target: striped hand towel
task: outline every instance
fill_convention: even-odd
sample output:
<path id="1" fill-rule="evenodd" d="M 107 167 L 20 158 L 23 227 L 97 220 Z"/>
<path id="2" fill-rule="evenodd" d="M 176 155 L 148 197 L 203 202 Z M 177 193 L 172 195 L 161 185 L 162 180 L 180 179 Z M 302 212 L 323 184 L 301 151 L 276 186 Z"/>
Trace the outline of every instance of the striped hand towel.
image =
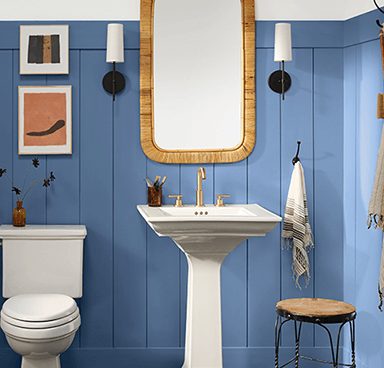
<path id="1" fill-rule="evenodd" d="M 381 141 L 377 159 L 375 179 L 368 210 L 369 217 L 368 222 L 368 229 L 374 224 L 375 228 L 378 228 L 384 231 L 384 128 L 382 128 Z M 381 260 L 378 292 L 380 301 L 379 308 L 382 312 L 384 297 L 384 243 L 383 241 Z M 379 101 L 377 118 L 382 119 L 384 118 L 383 111 L 384 110 L 383 103 L 383 95 L 380 95 Z M 380 34 L 380 38 L 383 74 L 384 72 L 384 34 L 382 29 Z"/>
<path id="2" fill-rule="evenodd" d="M 376 167 L 376 171 L 374 183 L 370 200 L 368 211 L 368 228 L 370 228 L 374 223 L 374 227 L 380 229 L 384 232 L 384 128 L 382 128 L 381 142 L 377 159 Z M 379 296 L 380 302 L 379 309 L 382 310 L 383 303 L 384 297 L 384 242 L 383 244 L 382 255 L 381 260 L 379 282 Z"/>
<path id="3" fill-rule="evenodd" d="M 302 165 L 299 160 L 294 166 L 288 194 L 284 218 L 282 237 L 286 239 L 292 248 L 293 256 L 293 261 L 292 268 L 296 280 L 296 284 L 300 289 L 300 277 L 304 276 L 308 285 L 310 277 L 310 266 L 308 254 L 309 249 L 313 246 L 311 227 L 309 221 L 305 183 L 304 172 Z"/>

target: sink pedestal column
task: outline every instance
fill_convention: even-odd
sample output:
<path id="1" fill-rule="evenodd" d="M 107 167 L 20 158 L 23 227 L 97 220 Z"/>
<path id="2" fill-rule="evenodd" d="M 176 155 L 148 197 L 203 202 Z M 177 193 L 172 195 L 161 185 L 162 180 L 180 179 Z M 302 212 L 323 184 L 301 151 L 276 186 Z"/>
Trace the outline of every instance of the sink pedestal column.
<path id="1" fill-rule="evenodd" d="M 222 368 L 222 339 L 220 273 L 222 263 L 226 256 L 239 244 L 244 240 L 244 238 L 232 237 L 197 237 L 192 240 L 179 237 L 174 239 L 179 248 L 185 253 L 188 261 L 188 289 L 187 312 L 185 358 L 183 368 Z"/>
<path id="2" fill-rule="evenodd" d="M 241 205 L 228 205 L 224 207 L 218 207 L 210 206 L 204 207 L 203 215 L 197 216 L 199 208 L 186 206 L 181 208 L 168 206 L 154 208 L 147 205 L 139 205 L 137 209 L 151 227 L 159 236 L 171 238 L 184 253 L 188 260 L 188 292 L 186 334 L 185 359 L 183 368 L 222 368 L 221 298 L 220 293 L 220 273 L 221 265 L 227 255 L 236 248 L 236 246 L 249 237 L 264 236 L 274 228 L 281 218 L 256 204 L 245 204 Z"/>

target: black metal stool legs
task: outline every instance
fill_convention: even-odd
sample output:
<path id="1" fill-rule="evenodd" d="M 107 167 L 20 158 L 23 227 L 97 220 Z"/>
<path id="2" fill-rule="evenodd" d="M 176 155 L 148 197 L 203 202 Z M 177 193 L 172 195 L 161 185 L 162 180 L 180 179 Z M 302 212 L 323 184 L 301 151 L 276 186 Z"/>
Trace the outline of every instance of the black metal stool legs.
<path id="1" fill-rule="evenodd" d="M 351 368 L 356 368 L 355 353 L 355 320 L 351 320 L 353 321 L 349 321 L 350 330 L 351 342 L 351 349 L 352 361 Z"/>
<path id="2" fill-rule="evenodd" d="M 277 316 L 275 326 L 275 368 L 283 368 L 281 367 L 279 367 L 279 350 L 281 338 L 281 334 L 282 326 L 290 320 L 287 319 L 282 322 L 280 316 Z M 286 366 L 286 363 L 285 365 L 282 367 Z"/>
<path id="3" fill-rule="evenodd" d="M 280 343 L 281 327 L 280 323 L 281 317 L 279 316 L 277 316 L 275 326 L 275 368 L 279 368 L 279 347 Z"/>
<path id="4" fill-rule="evenodd" d="M 329 329 L 324 325 L 320 323 L 316 324 L 322 327 L 322 328 L 326 330 L 327 333 L 329 338 L 331 351 L 332 355 L 332 364 L 335 368 L 339 367 L 339 357 L 340 345 L 341 333 L 344 326 L 348 321 L 345 321 L 339 326 L 337 339 L 336 350 L 336 354 L 335 352 L 331 333 Z"/>
<path id="5" fill-rule="evenodd" d="M 302 322 L 299 323 L 299 328 L 297 328 L 297 321 L 294 321 L 295 335 L 295 368 L 299 368 L 300 349 L 300 338 L 301 334 Z"/>
<path id="6" fill-rule="evenodd" d="M 279 316 L 277 316 L 275 326 L 275 368 L 279 368 L 279 352 L 280 338 L 281 330 L 280 321 L 281 317 Z"/>
<path id="7" fill-rule="evenodd" d="M 313 323 L 323 328 L 327 333 L 330 344 L 330 348 L 332 357 L 332 361 L 327 361 L 308 357 L 300 355 L 300 340 L 303 321 L 297 321 L 289 318 L 282 321 L 282 317 L 278 315 L 275 324 L 275 368 L 283 368 L 294 362 L 295 364 L 295 368 L 299 368 L 300 359 L 310 360 L 310 361 L 319 363 L 330 364 L 332 367 L 337 368 L 344 366 L 354 368 L 356 368 L 355 355 L 355 320 L 347 320 L 340 324 L 338 331 L 336 347 L 334 345 L 331 332 L 327 326 L 317 321 Z M 282 325 L 292 320 L 294 322 L 295 340 L 295 356 L 283 365 L 279 366 L 279 350 L 281 341 Z M 350 364 L 344 364 L 339 362 L 341 337 L 343 328 L 348 323 L 350 328 L 352 363 Z"/>

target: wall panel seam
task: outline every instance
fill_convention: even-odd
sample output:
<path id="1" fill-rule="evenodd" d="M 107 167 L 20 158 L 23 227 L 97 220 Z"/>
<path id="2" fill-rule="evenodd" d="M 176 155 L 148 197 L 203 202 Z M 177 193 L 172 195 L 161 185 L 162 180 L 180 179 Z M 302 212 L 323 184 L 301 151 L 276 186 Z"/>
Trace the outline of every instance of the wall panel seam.
<path id="1" fill-rule="evenodd" d="M 112 225 L 112 347 L 115 347 L 115 105 L 113 100 L 112 105 L 111 117 L 112 123 L 112 140 L 111 144 L 112 148 L 112 186 L 113 190 L 112 199 L 112 217 L 111 221 Z"/>
<path id="2" fill-rule="evenodd" d="M 79 134 L 78 141 L 81 142 L 81 92 L 82 82 L 81 84 L 82 79 L 81 72 L 82 71 L 81 64 L 81 60 L 82 52 L 80 49 L 78 52 L 78 65 L 79 81 L 78 102 L 79 106 L 78 117 L 79 126 L 78 133 Z M 79 173 L 78 177 L 79 182 L 78 193 L 79 197 L 78 208 L 78 220 L 80 224 L 81 222 L 81 150 L 79 146 L 78 149 L 78 156 L 79 154 L 78 165 Z M 79 341 L 79 348 L 81 348 L 81 329 L 80 327 L 78 331 Z M 80 308 L 81 306 L 81 299 L 80 301 Z"/>
<path id="3" fill-rule="evenodd" d="M 45 194 L 45 224 L 47 224 L 48 218 L 48 188 L 44 188 Z M 45 175 L 43 176 L 47 177 L 48 159 L 48 155 L 46 155 L 44 156 L 45 160 Z M 48 76 L 45 76 L 45 84 L 47 87 L 48 83 Z"/>
<path id="4" fill-rule="evenodd" d="M 245 304 L 246 312 L 245 317 L 246 315 L 245 337 L 245 347 L 249 347 L 249 241 L 247 238 L 246 243 L 246 299 Z M 246 184 L 245 182 L 246 188 L 246 202 L 248 205 L 249 201 L 249 157 L 247 157 L 246 160 Z"/>
<path id="5" fill-rule="evenodd" d="M 14 123 L 15 119 L 15 115 L 14 117 L 15 111 L 16 102 L 18 99 L 18 95 L 14 93 L 12 93 L 12 184 L 14 181 L 14 168 L 15 164 L 14 161 L 15 143 L 14 137 L 15 131 L 14 133 L 15 125 Z M 15 62 L 16 58 L 15 55 L 16 51 L 12 49 L 12 85 L 14 89 L 15 87 Z M 13 201 L 13 193 L 12 195 L 12 199 L 11 204 Z M 10 210 L 12 211 L 12 204 Z"/>
<path id="6" fill-rule="evenodd" d="M 147 349 L 149 347 L 148 342 L 148 226 L 146 226 L 145 231 L 146 260 L 146 265 L 145 263 L 146 271 L 145 269 L 146 277 L 146 293 L 145 291 L 146 303 L 145 308 L 147 309 L 145 310 L 146 316 L 146 335 L 145 333 L 146 339 L 145 345 Z M 148 177 L 148 158 L 146 158 L 146 177 Z"/>
<path id="7" fill-rule="evenodd" d="M 315 50 L 313 47 L 312 52 L 312 138 L 313 144 L 312 148 L 313 170 L 312 176 L 313 184 L 313 227 L 312 232 L 314 239 L 314 243 L 316 243 L 316 176 L 315 174 L 316 170 L 316 166 L 315 135 Z M 316 263 L 316 248 L 314 245 L 312 254 L 313 260 L 313 297 L 316 297 L 316 270 L 317 272 Z M 312 326 L 313 332 L 313 346 L 316 346 L 316 334 L 315 325 Z"/>
<path id="8" fill-rule="evenodd" d="M 354 133 L 355 146 L 354 155 L 355 153 L 354 162 L 354 177 L 355 181 L 354 186 L 354 237 L 353 241 L 354 251 L 354 289 L 356 288 L 357 282 L 356 276 L 357 264 L 356 260 L 357 250 L 356 244 L 357 230 L 357 210 L 356 212 L 357 205 L 357 157 L 357 137 L 358 129 L 357 125 L 358 107 L 358 97 L 357 93 L 358 83 L 357 60 L 357 46 L 354 55 L 354 71 L 355 77 L 354 75 L 355 91 L 355 114 L 354 125 L 355 135 Z M 354 293 L 354 298 L 356 303 L 356 290 Z"/>
<path id="9" fill-rule="evenodd" d="M 179 315 L 179 347 L 182 347 L 182 311 L 181 292 L 182 286 L 181 282 L 182 278 L 182 273 L 181 260 L 183 256 L 183 255 L 180 249 L 179 251 L 179 255 L 178 259 L 179 265 L 179 299 L 178 297 L 179 305 L 179 309 L 178 307 Z M 182 177 L 181 179 L 182 173 L 181 168 L 181 164 L 178 164 L 179 175 L 178 186 L 178 193 L 181 194 L 181 185 Z"/>
<path id="10" fill-rule="evenodd" d="M 283 167 L 282 162 L 282 148 L 281 150 L 282 144 L 282 101 L 280 97 L 279 99 L 279 136 L 280 158 L 279 162 L 280 180 L 279 185 L 280 189 L 279 198 L 279 210 L 282 211 L 283 205 L 282 182 L 282 176 L 283 178 L 282 171 Z M 282 267 L 283 269 L 282 258 L 283 256 L 282 251 L 283 241 L 281 236 L 282 230 L 282 223 L 279 224 L 280 230 L 279 228 L 280 252 L 280 300 L 282 299 L 283 295 L 283 276 Z M 285 213 L 281 212 L 281 216 L 283 217 L 282 221 L 284 221 L 284 214 Z"/>

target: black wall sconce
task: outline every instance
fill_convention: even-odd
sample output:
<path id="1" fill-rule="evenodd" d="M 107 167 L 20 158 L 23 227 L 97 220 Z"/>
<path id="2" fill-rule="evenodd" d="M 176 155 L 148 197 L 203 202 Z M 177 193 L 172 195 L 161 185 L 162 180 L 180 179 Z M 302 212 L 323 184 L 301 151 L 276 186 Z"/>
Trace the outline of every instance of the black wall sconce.
<path id="1" fill-rule="evenodd" d="M 104 76 L 103 81 L 103 86 L 105 90 L 113 96 L 113 101 L 115 101 L 115 96 L 119 93 L 124 90 L 125 86 L 125 79 L 124 75 L 116 70 L 116 63 L 124 63 L 124 29 L 123 24 L 108 24 L 107 44 L 107 48 L 106 63 L 113 63 L 113 69 Z"/>
<path id="2" fill-rule="evenodd" d="M 290 75 L 285 71 L 285 62 L 292 61 L 292 51 L 291 28 L 291 24 L 287 23 L 277 23 L 275 26 L 275 40 L 274 57 L 274 61 L 280 63 L 280 69 L 272 73 L 269 78 L 268 83 L 270 88 L 275 92 L 282 95 L 282 99 L 285 100 L 285 93 L 290 89 L 292 82 Z"/>

